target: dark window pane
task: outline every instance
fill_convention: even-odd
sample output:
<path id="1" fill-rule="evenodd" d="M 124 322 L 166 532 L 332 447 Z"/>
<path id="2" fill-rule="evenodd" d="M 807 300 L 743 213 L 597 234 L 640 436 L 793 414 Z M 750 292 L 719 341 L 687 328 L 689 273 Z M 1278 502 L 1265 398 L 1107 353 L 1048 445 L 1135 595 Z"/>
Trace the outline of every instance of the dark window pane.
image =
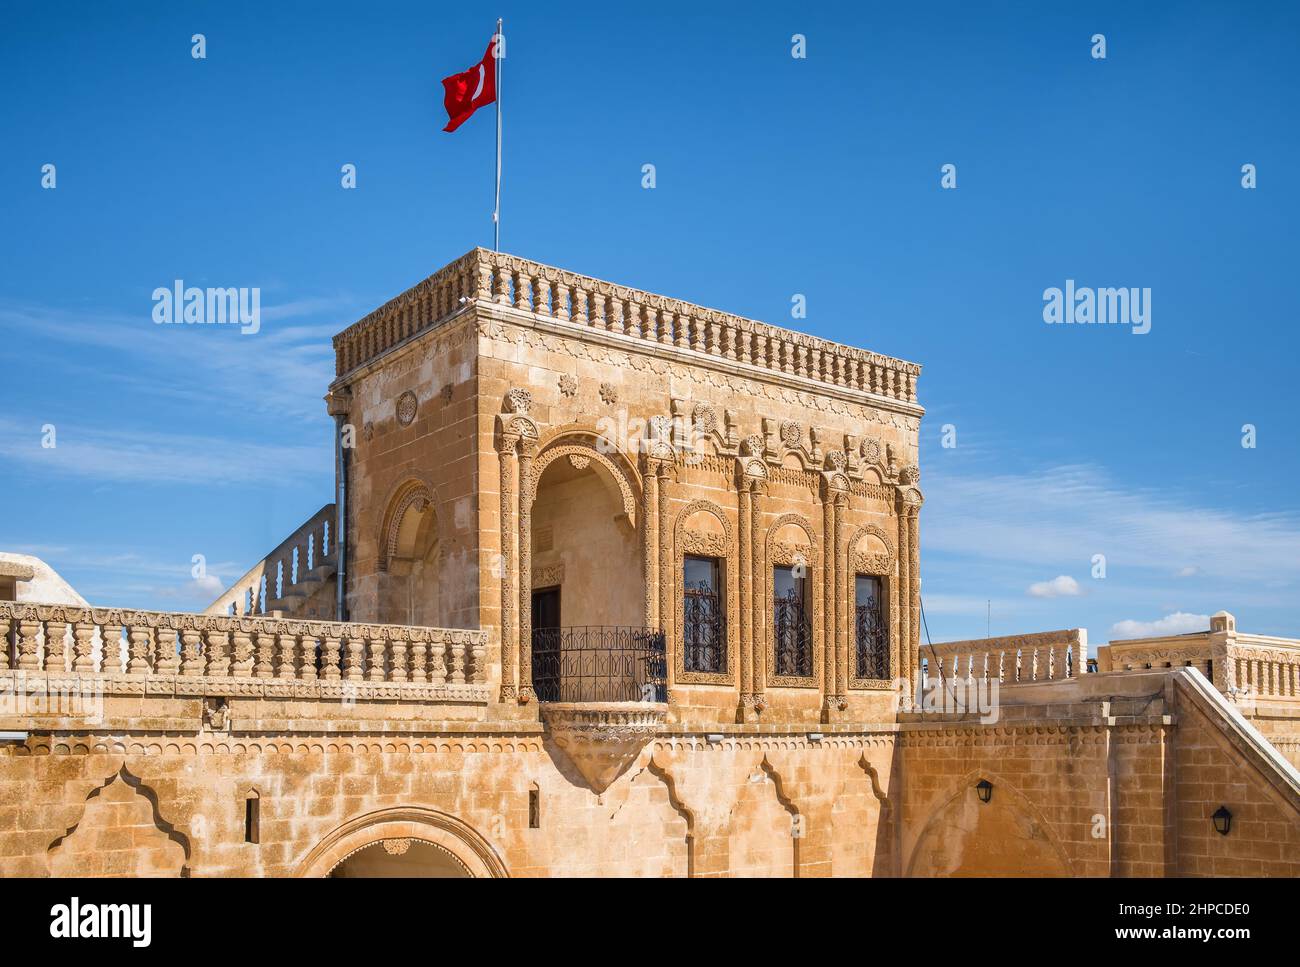
<path id="1" fill-rule="evenodd" d="M 794 677 L 810 677 L 812 673 L 812 650 L 811 615 L 807 605 L 807 581 L 804 569 L 782 566 L 773 569 L 773 626 L 776 673 L 781 676 Z"/>
<path id="2" fill-rule="evenodd" d="M 855 581 L 855 629 L 856 673 L 859 678 L 886 679 L 890 677 L 889 662 L 889 637 L 884 598 L 883 583 L 879 577 L 858 575 Z"/>
<path id="3" fill-rule="evenodd" d="M 683 567 L 683 659 L 685 670 L 693 672 L 726 673 L 726 644 L 725 599 L 723 594 L 721 562 L 715 558 L 685 557 Z"/>

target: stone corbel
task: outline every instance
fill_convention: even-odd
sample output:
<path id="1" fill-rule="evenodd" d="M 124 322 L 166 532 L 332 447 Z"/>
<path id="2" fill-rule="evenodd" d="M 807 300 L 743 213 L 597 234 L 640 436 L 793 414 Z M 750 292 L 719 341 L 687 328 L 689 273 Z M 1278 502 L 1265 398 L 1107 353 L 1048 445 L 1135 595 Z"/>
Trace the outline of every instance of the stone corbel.
<path id="1" fill-rule="evenodd" d="M 780 422 L 774 419 L 762 417 L 763 458 L 778 461 L 780 457 L 780 448 L 781 444 L 780 433 Z"/>
<path id="2" fill-rule="evenodd" d="M 846 469 L 849 473 L 856 474 L 859 468 L 859 438 L 855 435 L 845 434 L 843 438 L 843 445 L 846 458 Z"/>
<path id="3" fill-rule="evenodd" d="M 768 476 L 767 468 L 763 458 L 765 447 L 764 439 L 761 435 L 753 434 L 741 441 L 740 448 L 740 454 L 737 459 L 737 470 L 739 477 L 738 483 L 743 486 L 746 480 L 761 480 L 765 482 Z"/>
<path id="4" fill-rule="evenodd" d="M 327 412 L 331 417 L 342 416 L 346 418 L 349 414 L 352 400 L 351 390 L 347 388 L 332 390 L 323 397 L 327 405 Z"/>

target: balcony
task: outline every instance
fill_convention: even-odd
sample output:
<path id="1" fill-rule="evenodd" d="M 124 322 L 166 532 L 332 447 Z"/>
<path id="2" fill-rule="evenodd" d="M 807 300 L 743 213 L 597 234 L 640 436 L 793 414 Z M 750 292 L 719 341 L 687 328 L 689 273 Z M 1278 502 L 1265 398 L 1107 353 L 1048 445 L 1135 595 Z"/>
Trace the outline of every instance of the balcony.
<path id="1" fill-rule="evenodd" d="M 534 629 L 532 634 L 534 690 L 540 702 L 591 703 L 649 702 L 666 703 L 666 655 L 664 633 L 642 628 L 599 626 Z"/>
<path id="2" fill-rule="evenodd" d="M 631 763 L 664 724 L 667 710 L 666 654 L 664 633 L 643 628 L 604 626 L 534 628 L 532 635 L 533 686 L 540 705 L 541 715 L 557 747 L 562 750 L 599 796 Z"/>

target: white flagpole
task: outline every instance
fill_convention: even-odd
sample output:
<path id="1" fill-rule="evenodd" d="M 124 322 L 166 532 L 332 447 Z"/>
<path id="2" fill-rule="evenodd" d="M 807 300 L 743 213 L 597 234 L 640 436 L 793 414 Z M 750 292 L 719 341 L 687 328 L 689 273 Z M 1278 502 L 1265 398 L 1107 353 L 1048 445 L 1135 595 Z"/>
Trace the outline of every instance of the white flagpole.
<path id="1" fill-rule="evenodd" d="M 499 252 L 500 227 L 500 210 L 502 125 L 501 116 L 501 69 L 502 55 L 501 46 L 503 39 L 502 30 L 503 20 L 499 17 L 493 46 L 494 54 L 496 121 L 496 190 L 494 216 L 494 250 Z"/>

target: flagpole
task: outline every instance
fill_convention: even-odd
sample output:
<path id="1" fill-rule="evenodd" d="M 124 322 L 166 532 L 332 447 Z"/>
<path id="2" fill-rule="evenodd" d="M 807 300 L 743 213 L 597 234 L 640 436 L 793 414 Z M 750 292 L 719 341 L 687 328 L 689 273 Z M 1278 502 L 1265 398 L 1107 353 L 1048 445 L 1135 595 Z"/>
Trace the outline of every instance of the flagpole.
<path id="1" fill-rule="evenodd" d="M 494 250 L 499 252 L 500 227 L 500 198 L 502 159 L 501 155 L 502 137 L 501 98 L 501 72 L 502 52 L 500 48 L 503 39 L 502 34 L 503 19 L 499 17 L 493 48 L 494 54 L 496 121 L 496 188 L 494 218 Z"/>

